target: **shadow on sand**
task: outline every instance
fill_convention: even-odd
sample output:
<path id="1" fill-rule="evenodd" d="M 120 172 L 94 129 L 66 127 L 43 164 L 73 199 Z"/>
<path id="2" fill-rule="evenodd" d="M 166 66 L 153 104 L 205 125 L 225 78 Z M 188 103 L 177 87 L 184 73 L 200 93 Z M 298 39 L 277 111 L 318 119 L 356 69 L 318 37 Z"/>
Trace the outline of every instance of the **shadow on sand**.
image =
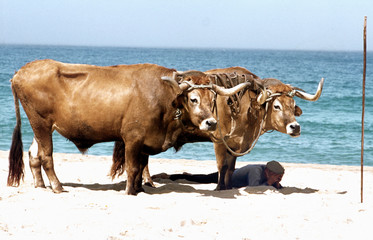
<path id="1" fill-rule="evenodd" d="M 320 190 L 309 188 L 303 188 L 305 189 L 294 187 L 283 187 L 282 189 L 278 189 L 278 190 L 273 187 L 267 186 L 257 186 L 255 187 L 247 187 L 243 190 L 251 194 L 263 194 L 267 191 L 271 191 L 280 193 L 286 195 L 292 194 L 295 193 L 299 193 L 308 194 L 317 192 Z"/>
<path id="2" fill-rule="evenodd" d="M 110 190 L 119 191 L 125 190 L 127 181 L 122 181 L 118 183 L 108 184 L 102 184 L 96 183 L 92 184 L 76 183 L 62 183 L 63 186 L 77 188 L 84 188 L 95 191 L 106 191 Z"/>
<path id="3" fill-rule="evenodd" d="M 185 181 L 172 181 L 170 180 L 166 183 L 162 182 L 163 185 L 155 188 L 147 185 L 143 185 L 145 193 L 153 195 L 158 194 L 165 194 L 174 192 L 175 193 L 197 193 L 203 196 L 210 196 L 224 198 L 234 198 L 238 195 L 241 195 L 238 189 L 234 189 L 225 191 L 201 190 L 195 188 L 189 185 L 191 182 Z M 84 188 L 95 191 L 108 191 L 112 190 L 117 191 L 125 191 L 127 181 L 122 181 L 118 183 L 108 184 L 102 184 L 96 183 L 92 184 L 76 183 L 63 183 L 62 185 L 66 187 L 80 188 Z"/>
<path id="4" fill-rule="evenodd" d="M 154 179 L 154 181 L 162 184 L 163 185 L 155 188 L 150 186 L 144 185 L 143 186 L 145 193 L 150 194 L 165 194 L 174 192 L 175 193 L 197 193 L 203 196 L 209 196 L 223 198 L 236 198 L 236 196 L 242 195 L 239 189 L 235 189 L 220 191 L 206 190 L 197 189 L 190 185 L 197 184 L 197 183 L 192 182 L 184 180 L 180 180 L 174 181 L 163 179 Z M 250 194 L 265 194 L 269 192 L 273 192 L 282 194 L 287 195 L 297 193 L 310 194 L 318 192 L 320 190 L 309 188 L 285 187 L 279 190 L 275 189 L 274 187 L 268 186 L 258 186 L 254 187 L 247 187 L 242 190 Z M 97 183 L 93 184 L 75 183 L 63 183 L 63 186 L 71 187 L 76 188 L 84 188 L 95 191 L 107 191 L 111 190 L 118 191 L 125 191 L 127 181 L 122 181 L 118 183 L 108 184 L 101 184 Z"/>

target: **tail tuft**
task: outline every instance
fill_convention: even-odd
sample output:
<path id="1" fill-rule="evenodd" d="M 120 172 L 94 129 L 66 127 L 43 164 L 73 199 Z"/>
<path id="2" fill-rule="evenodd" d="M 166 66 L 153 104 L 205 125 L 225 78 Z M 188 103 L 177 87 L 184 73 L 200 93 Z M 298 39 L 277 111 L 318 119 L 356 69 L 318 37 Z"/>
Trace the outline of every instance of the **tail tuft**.
<path id="1" fill-rule="evenodd" d="M 21 121 L 19 101 L 17 94 L 13 86 L 13 81 L 12 83 L 12 91 L 14 98 L 16 117 L 16 126 L 13 131 L 12 142 L 10 149 L 9 156 L 9 172 L 7 182 L 7 186 L 19 186 L 21 179 L 23 180 L 24 176 L 23 148 L 21 128 Z"/>
<path id="2" fill-rule="evenodd" d="M 17 124 L 17 125 L 14 130 L 12 139 L 12 143 L 9 154 L 9 173 L 7 183 L 8 186 L 19 186 L 21 180 L 23 180 L 24 176 L 24 170 L 23 151 L 23 147 L 21 130 L 20 125 Z"/>

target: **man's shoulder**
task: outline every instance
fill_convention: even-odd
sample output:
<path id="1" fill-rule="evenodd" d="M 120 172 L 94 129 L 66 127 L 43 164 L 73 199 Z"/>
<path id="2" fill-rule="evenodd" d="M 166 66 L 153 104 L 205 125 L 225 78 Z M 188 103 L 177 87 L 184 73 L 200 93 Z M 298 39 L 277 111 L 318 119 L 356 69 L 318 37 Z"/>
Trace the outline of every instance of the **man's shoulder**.
<path id="1" fill-rule="evenodd" d="M 242 169 L 263 169 L 267 166 L 264 164 L 249 164 L 243 167 L 240 168 Z"/>

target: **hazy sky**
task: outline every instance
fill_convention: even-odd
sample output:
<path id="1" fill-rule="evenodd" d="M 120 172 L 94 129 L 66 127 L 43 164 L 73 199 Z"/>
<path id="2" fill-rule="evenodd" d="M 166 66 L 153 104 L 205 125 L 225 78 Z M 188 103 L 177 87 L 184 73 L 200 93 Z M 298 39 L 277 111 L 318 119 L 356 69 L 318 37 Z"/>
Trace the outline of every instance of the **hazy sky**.
<path id="1" fill-rule="evenodd" d="M 0 0 L 0 44 L 40 44 L 148 47 L 175 47 L 269 49 L 328 50 L 362 50 L 364 16 L 368 16 L 368 48 L 373 45 L 373 35 L 369 34 L 369 30 L 373 31 L 373 0 L 255 0 L 132 0 L 16 0 Z"/>

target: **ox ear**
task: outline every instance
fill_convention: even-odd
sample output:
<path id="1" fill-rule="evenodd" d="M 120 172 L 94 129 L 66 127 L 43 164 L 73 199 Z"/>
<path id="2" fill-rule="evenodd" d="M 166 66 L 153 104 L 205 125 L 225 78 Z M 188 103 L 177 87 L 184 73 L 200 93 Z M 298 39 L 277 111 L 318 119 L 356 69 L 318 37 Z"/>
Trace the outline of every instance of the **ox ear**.
<path id="1" fill-rule="evenodd" d="M 185 96 L 183 95 L 179 95 L 172 101 L 172 105 L 175 109 L 176 108 L 182 109 L 183 107 L 183 101 Z"/>
<path id="2" fill-rule="evenodd" d="M 300 115 L 301 117 L 302 112 L 301 108 L 296 105 L 295 108 L 295 116 L 299 117 Z"/>

